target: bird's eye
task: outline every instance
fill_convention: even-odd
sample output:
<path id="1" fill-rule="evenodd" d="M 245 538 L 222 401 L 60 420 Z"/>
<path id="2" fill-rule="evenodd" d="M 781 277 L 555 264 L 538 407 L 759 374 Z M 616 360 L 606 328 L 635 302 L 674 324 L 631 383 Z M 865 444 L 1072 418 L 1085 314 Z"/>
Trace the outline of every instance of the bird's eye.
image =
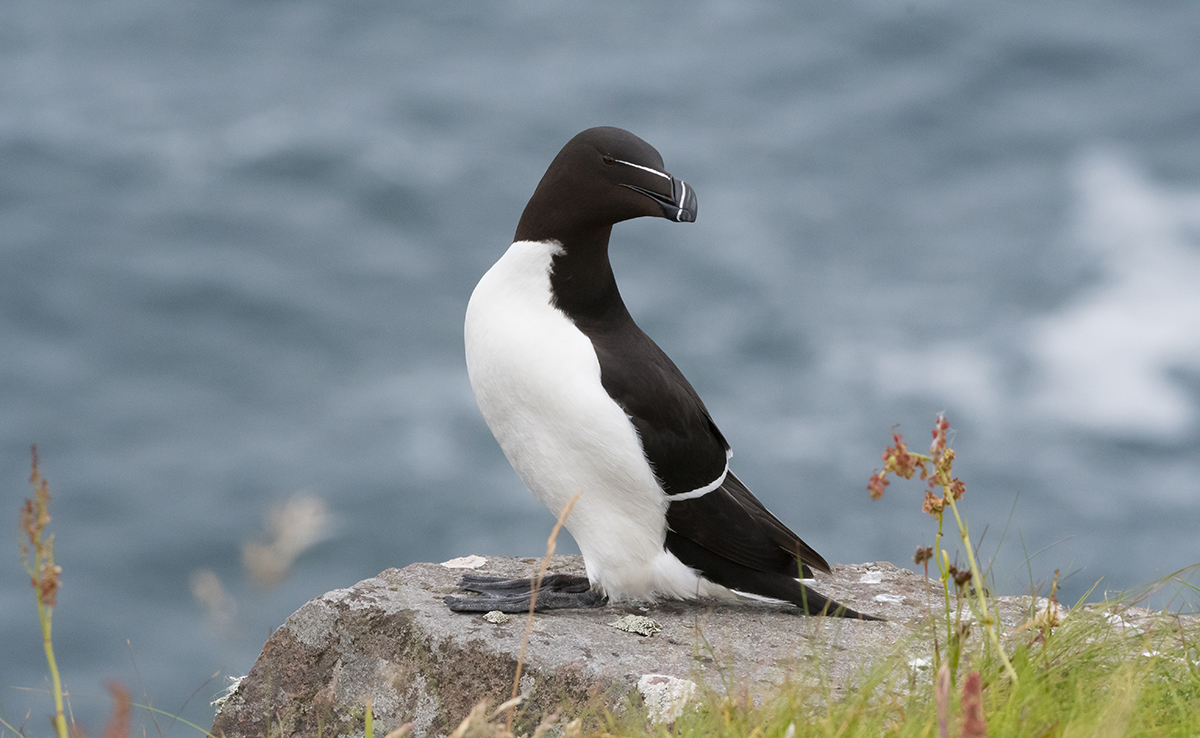
<path id="1" fill-rule="evenodd" d="M 618 161 L 613 157 L 605 154 L 602 158 L 605 165 L 615 165 Z"/>

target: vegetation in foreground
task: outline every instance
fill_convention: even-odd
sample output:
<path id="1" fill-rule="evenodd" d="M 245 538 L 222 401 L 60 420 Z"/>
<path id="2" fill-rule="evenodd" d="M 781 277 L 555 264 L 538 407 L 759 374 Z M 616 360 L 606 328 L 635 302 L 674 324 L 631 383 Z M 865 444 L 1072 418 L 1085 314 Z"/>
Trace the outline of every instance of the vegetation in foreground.
<path id="1" fill-rule="evenodd" d="M 948 421 L 939 416 L 928 455 L 909 451 L 900 433 L 883 454 L 884 468 L 871 477 L 867 488 L 876 499 L 890 483 L 889 476 L 928 482 L 922 508 L 936 519 L 937 533 L 933 547 L 918 549 L 914 561 L 928 570 L 932 560 L 943 594 L 940 611 L 929 613 L 934 660 L 926 665 L 897 655 L 865 672 L 851 685 L 836 685 L 820 668 L 783 688 L 771 702 L 758 704 L 734 681 L 723 694 L 708 693 L 681 710 L 673 722 L 650 722 L 647 708 L 632 703 L 614 710 L 599 705 L 578 714 L 520 715 L 519 725 L 534 725 L 530 738 L 601 736 L 700 736 L 719 738 L 781 738 L 883 736 L 1070 738 L 1077 736 L 1174 736 L 1194 738 L 1200 734 L 1200 620 L 1193 615 L 1200 590 L 1188 580 L 1197 567 L 1182 570 L 1154 585 L 1175 588 L 1182 602 L 1175 613 L 1148 613 L 1136 607 L 1136 598 L 1064 607 L 1055 600 L 1056 582 L 1044 598 L 1033 598 L 1029 620 L 1010 634 L 1002 631 L 995 616 L 996 608 L 959 503 L 966 486 L 953 475 L 954 451 L 947 446 Z M 81 727 L 68 720 L 51 639 L 51 622 L 61 571 L 53 557 L 53 535 L 47 533 L 49 486 L 40 474 L 35 449 L 31 480 L 35 494 L 21 509 L 22 557 L 34 588 L 56 710 L 50 721 L 58 738 L 85 736 Z M 513 737 L 514 718 L 522 711 L 519 696 L 492 709 L 482 701 L 451 734 L 451 738 Z M 131 733 L 131 708 L 154 709 L 131 704 L 127 690 L 110 684 L 114 707 L 105 738 L 123 738 Z M 969 567 L 959 569 L 941 546 L 947 519 L 964 545 Z M 349 708 L 364 719 L 365 738 L 376 738 L 370 703 Z M 43 734 L 0 719 L 0 738 Z M 410 723 L 388 733 L 386 738 L 399 738 L 412 730 Z"/>

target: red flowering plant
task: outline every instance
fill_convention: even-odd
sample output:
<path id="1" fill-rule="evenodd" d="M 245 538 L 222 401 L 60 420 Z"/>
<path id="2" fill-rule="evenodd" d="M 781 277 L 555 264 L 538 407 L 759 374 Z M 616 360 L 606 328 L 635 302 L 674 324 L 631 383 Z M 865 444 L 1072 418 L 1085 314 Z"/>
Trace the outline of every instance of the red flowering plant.
<path id="1" fill-rule="evenodd" d="M 913 561 L 925 565 L 927 577 L 930 557 L 936 562 L 945 598 L 945 614 L 951 673 L 957 668 L 961 645 L 969 630 L 961 620 L 961 606 L 958 610 L 957 625 L 951 619 L 950 587 L 952 581 L 959 596 L 968 590 L 974 593 L 972 607 L 976 612 L 976 622 L 982 624 L 1009 677 L 1016 683 L 1018 677 L 1000 643 L 997 625 L 989 610 L 983 573 L 978 563 L 965 520 L 961 516 L 956 503 L 965 494 L 965 484 L 953 475 L 954 450 L 947 446 L 948 419 L 939 414 L 932 433 L 933 438 L 928 455 L 909 451 L 900 433 L 893 433 L 893 444 L 882 453 L 883 467 L 872 475 L 867 486 L 872 499 L 880 499 L 889 483 L 888 474 L 910 480 L 919 473 L 921 480 L 927 482 L 922 509 L 937 520 L 937 532 L 933 548 L 919 548 Z M 941 548 L 944 514 L 947 508 L 952 512 L 969 562 L 969 570 L 959 570 L 951 561 L 948 553 Z M 941 660 L 935 642 L 935 655 Z"/>
<path id="2" fill-rule="evenodd" d="M 53 722 L 59 738 L 68 738 L 68 728 L 64 712 L 62 686 L 53 650 L 51 636 L 53 610 L 56 604 L 62 568 L 55 563 L 53 550 L 54 536 L 46 533 L 46 527 L 51 520 L 48 510 L 50 499 L 49 485 L 39 470 L 36 446 L 31 449 L 32 467 L 30 482 L 34 490 L 34 498 L 26 499 L 20 510 L 21 526 L 28 540 L 21 543 L 21 558 L 35 591 L 44 647 L 52 679 L 56 711 Z"/>

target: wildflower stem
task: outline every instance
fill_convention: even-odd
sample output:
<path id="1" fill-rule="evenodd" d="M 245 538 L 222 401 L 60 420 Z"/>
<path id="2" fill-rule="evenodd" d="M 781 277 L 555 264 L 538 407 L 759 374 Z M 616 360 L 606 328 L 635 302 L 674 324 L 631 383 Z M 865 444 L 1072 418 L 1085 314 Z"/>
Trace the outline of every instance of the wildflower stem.
<path id="1" fill-rule="evenodd" d="M 40 595 L 38 601 L 38 609 L 43 635 L 44 648 L 52 681 L 53 691 L 56 711 L 55 716 L 55 727 L 59 738 L 68 738 L 68 731 L 64 712 L 63 695 L 60 676 L 53 649 L 51 636 L 52 616 L 52 608 L 43 604 Z"/>
<path id="2" fill-rule="evenodd" d="M 976 559 L 970 539 L 967 525 L 960 516 L 955 503 L 953 494 L 946 494 L 945 498 L 955 517 L 962 541 L 967 554 L 975 584 L 975 594 L 980 610 L 981 620 L 997 653 L 1001 660 L 1006 672 L 1014 684 L 1019 683 L 1019 677 L 1004 651 L 999 639 L 996 623 L 992 621 L 988 608 L 986 595 L 983 585 L 984 581 L 982 573 Z"/>
<path id="3" fill-rule="evenodd" d="M 944 598 L 944 611 L 946 623 L 946 631 L 948 639 L 954 631 L 951 615 L 950 588 L 948 583 L 950 579 L 948 554 L 941 547 L 941 541 L 943 537 L 943 518 L 939 513 L 937 517 L 938 527 L 934 544 L 935 558 L 937 562 Z M 935 664 L 935 668 L 940 668 L 940 664 Z M 947 648 L 952 645 L 948 641 Z M 952 656 L 948 651 L 947 656 Z"/>
<path id="4" fill-rule="evenodd" d="M 943 519 L 940 515 L 938 518 L 938 529 L 935 544 L 935 549 L 941 554 L 938 558 L 940 577 L 942 585 L 945 604 L 945 615 L 947 627 L 947 634 L 953 632 L 953 628 L 951 620 L 951 610 L 950 589 L 948 583 L 950 577 L 949 568 L 949 561 L 948 554 L 940 548 L 940 543 L 943 537 Z"/>
<path id="5" fill-rule="evenodd" d="M 30 482 L 34 489 L 34 499 L 27 499 L 21 510 L 21 524 L 30 544 L 22 544 L 22 561 L 34 587 L 45 652 L 51 677 L 56 711 L 54 721 L 55 728 L 58 738 L 70 738 L 64 711 L 63 691 L 52 643 L 52 619 L 61 570 L 55 563 L 53 549 L 54 535 L 44 535 L 45 527 L 51 520 L 48 510 L 50 496 L 48 484 L 40 473 L 36 446 L 31 449 L 32 463 Z M 32 562 L 26 556 L 32 547 Z"/>

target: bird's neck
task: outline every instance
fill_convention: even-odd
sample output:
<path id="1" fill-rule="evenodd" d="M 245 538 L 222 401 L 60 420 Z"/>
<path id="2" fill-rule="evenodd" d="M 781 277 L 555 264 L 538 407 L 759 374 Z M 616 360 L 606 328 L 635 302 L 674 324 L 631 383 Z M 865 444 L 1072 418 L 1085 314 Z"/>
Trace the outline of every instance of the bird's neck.
<path id="1" fill-rule="evenodd" d="M 628 314 L 619 292 L 608 256 L 608 244 L 611 230 L 610 226 L 573 235 L 570 241 L 563 243 L 563 251 L 553 257 L 550 276 L 554 304 L 576 323 L 604 324 L 628 318 Z"/>

